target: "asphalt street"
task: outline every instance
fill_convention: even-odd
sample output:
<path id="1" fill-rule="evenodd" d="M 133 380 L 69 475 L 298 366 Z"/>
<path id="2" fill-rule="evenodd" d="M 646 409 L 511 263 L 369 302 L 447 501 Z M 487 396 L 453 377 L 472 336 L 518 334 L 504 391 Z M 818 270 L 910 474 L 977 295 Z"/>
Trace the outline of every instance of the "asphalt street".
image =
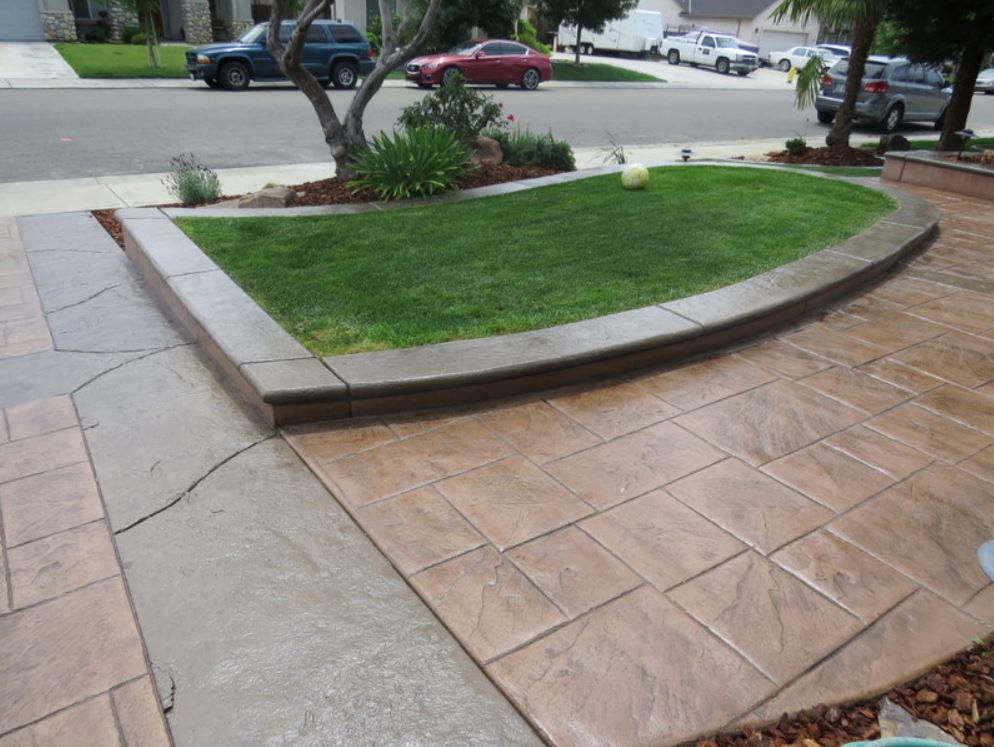
<path id="1" fill-rule="evenodd" d="M 315 115 L 304 97 L 291 87 L 253 87 L 243 92 L 214 91 L 207 88 L 114 90 L 0 90 L 0 142 L 4 143 L 0 166 L 0 182 L 158 172 L 167 170 L 171 156 L 193 152 L 201 161 L 215 168 L 311 162 L 329 158 Z M 605 145 L 610 132 L 618 142 L 629 145 L 686 142 L 706 142 L 804 136 L 813 143 L 820 141 L 826 128 L 815 121 L 813 110 L 797 111 L 790 91 L 759 91 L 572 88 L 492 91 L 516 124 L 543 132 L 548 130 L 578 147 Z M 416 89 L 382 89 L 367 110 L 366 133 L 392 127 L 401 109 L 424 94 Z M 970 125 L 976 129 L 994 129 L 994 97 L 975 96 Z M 343 113 L 351 92 L 331 92 L 333 103 Z"/>

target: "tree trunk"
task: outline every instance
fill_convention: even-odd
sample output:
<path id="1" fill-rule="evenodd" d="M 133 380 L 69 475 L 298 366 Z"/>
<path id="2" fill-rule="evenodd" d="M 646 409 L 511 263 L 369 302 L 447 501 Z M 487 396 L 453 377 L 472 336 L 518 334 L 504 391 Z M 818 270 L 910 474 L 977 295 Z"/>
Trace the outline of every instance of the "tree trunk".
<path id="1" fill-rule="evenodd" d="M 576 42 L 574 50 L 575 54 L 575 63 L 578 67 L 580 65 L 581 45 L 581 39 L 582 27 L 578 24 L 576 27 Z"/>
<path id="2" fill-rule="evenodd" d="M 984 59 L 984 50 L 976 46 L 970 46 L 965 49 L 957 71 L 952 95 L 944 115 L 939 150 L 951 151 L 963 149 L 963 139 L 954 133 L 966 127 L 974 94 L 974 87 Z"/>
<path id="3" fill-rule="evenodd" d="M 826 138 L 826 145 L 831 146 L 849 146 L 850 136 L 852 131 L 856 100 L 863 86 L 862 80 L 865 73 L 865 66 L 879 20 L 879 15 L 861 15 L 855 19 L 853 25 L 851 50 L 843 100 L 835 116 L 832 127 Z"/>
<path id="4" fill-rule="evenodd" d="M 155 29 L 155 24 L 153 16 L 151 12 L 145 12 L 145 29 L 147 53 L 147 61 L 149 69 L 156 69 L 161 66 L 159 58 L 158 41 Z"/>

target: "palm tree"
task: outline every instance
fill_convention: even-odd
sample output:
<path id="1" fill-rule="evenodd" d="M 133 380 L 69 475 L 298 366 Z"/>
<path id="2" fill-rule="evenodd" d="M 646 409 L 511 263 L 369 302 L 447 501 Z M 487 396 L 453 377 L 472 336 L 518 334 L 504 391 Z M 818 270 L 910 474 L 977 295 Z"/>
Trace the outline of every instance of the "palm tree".
<path id="1" fill-rule="evenodd" d="M 889 0 L 782 0 L 771 16 L 776 23 L 786 18 L 796 21 L 805 22 L 813 16 L 817 17 L 822 23 L 839 28 L 848 27 L 851 31 L 851 50 L 843 100 L 835 116 L 832 127 L 826 138 L 826 144 L 830 146 L 848 146 L 853 123 L 856 100 L 861 88 L 867 59 L 878 26 L 882 20 Z"/>

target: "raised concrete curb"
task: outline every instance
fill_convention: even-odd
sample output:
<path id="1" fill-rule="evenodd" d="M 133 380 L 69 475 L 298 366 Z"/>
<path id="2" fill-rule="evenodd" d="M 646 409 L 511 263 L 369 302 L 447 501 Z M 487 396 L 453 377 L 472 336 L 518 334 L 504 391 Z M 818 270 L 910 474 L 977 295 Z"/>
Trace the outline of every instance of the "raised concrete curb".
<path id="1" fill-rule="evenodd" d="M 994 200 L 994 169 L 959 161 L 950 160 L 956 153 L 924 151 L 886 152 L 882 179 L 922 186 L 932 187 L 944 191 L 985 200 Z"/>
<path id="2" fill-rule="evenodd" d="M 938 211 L 920 198 L 875 186 L 898 200 L 899 209 L 850 240 L 731 286 L 692 297 L 541 330 L 395 350 L 315 358 L 275 322 L 170 221 L 173 216 L 240 217 L 267 215 L 344 214 L 405 207 L 404 203 L 269 210 L 201 209 L 130 209 L 117 211 L 123 225 L 127 252 L 168 307 L 274 425 L 446 406 L 483 400 L 572 383 L 705 352 L 792 321 L 863 284 L 927 242 L 938 225 Z M 605 168 L 481 188 L 444 196 L 437 201 L 450 202 L 508 193 L 617 171 L 619 167 Z"/>

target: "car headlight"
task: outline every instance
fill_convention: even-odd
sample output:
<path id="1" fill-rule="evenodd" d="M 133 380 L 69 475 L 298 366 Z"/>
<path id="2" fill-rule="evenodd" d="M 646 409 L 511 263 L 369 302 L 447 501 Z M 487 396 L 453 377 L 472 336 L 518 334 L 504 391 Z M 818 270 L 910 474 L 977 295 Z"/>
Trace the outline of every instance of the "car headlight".
<path id="1" fill-rule="evenodd" d="M 209 64 L 213 61 L 206 55 L 198 54 L 195 61 L 199 64 Z"/>
<path id="2" fill-rule="evenodd" d="M 437 68 L 439 63 L 435 62 L 431 62 L 424 65 L 423 69 L 427 71 L 431 71 Z"/>

